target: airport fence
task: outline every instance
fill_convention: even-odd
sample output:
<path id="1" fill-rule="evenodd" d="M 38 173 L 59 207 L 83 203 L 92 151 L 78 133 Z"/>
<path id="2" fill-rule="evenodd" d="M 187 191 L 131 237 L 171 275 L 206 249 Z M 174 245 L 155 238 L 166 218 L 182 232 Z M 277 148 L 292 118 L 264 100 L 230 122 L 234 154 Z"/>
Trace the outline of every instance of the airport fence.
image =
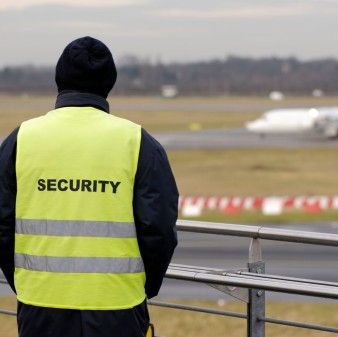
<path id="1" fill-rule="evenodd" d="M 222 292 L 246 303 L 247 307 L 246 313 L 239 313 L 158 301 L 147 301 L 150 305 L 175 309 L 192 311 L 238 318 L 247 320 L 247 337 L 265 337 L 265 323 L 284 325 L 327 332 L 338 333 L 338 327 L 325 326 L 285 320 L 265 316 L 265 291 L 269 291 L 333 299 L 338 299 L 338 283 L 317 280 L 296 278 L 277 275 L 270 275 L 265 273 L 265 264 L 262 258 L 262 252 L 260 243 L 261 239 L 307 244 L 338 247 L 338 235 L 323 233 L 279 229 L 256 226 L 239 225 L 182 220 L 178 220 L 177 225 L 178 231 L 229 236 L 246 237 L 251 239 L 247 267 L 228 270 L 215 268 L 176 264 L 170 264 L 166 274 L 166 278 L 207 284 Z M 0 309 L 0 314 L 17 315 L 14 311 Z M 0 279 L 0 283 L 6 283 L 5 279 Z"/>

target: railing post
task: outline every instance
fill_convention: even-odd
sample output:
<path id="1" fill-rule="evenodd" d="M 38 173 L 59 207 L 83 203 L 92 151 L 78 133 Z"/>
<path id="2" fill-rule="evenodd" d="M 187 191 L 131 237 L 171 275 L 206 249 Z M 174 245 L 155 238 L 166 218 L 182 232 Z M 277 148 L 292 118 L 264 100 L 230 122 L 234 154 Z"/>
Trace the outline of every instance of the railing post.
<path id="1" fill-rule="evenodd" d="M 259 318 L 265 318 L 265 293 L 263 290 L 255 289 L 249 289 L 249 301 L 247 305 L 247 337 L 265 337 L 265 322 Z M 248 266 L 249 272 L 256 273 L 265 273 L 265 264 L 262 260 L 261 251 L 259 243 L 259 240 L 254 238 L 251 242 L 249 250 L 249 259 Z"/>

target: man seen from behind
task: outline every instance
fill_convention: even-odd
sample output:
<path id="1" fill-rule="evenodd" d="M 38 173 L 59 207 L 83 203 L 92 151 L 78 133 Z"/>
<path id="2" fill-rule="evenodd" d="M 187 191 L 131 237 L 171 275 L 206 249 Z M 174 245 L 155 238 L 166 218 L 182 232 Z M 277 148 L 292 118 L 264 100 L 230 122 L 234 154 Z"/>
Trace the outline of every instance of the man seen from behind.
<path id="1" fill-rule="evenodd" d="M 113 57 L 107 46 L 98 40 L 87 36 L 76 40 L 67 45 L 57 62 L 55 78 L 59 93 L 56 100 L 55 109 L 40 117 L 25 121 L 8 136 L 0 148 L 0 266 L 10 286 L 17 295 L 18 303 L 18 328 L 20 337 L 141 337 L 145 336 L 149 323 L 146 299 L 157 295 L 177 243 L 176 228 L 178 197 L 177 187 L 165 152 L 162 146 L 140 126 L 130 121 L 109 114 L 109 105 L 106 99 L 115 83 L 117 75 Z"/>

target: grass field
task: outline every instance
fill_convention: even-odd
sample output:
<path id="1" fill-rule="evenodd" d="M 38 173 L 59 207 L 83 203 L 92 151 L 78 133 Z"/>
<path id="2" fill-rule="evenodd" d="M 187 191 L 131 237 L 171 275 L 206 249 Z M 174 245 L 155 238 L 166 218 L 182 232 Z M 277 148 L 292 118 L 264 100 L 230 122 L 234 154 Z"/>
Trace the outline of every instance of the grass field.
<path id="1" fill-rule="evenodd" d="M 170 152 L 169 155 L 180 192 L 184 196 L 270 196 L 329 195 L 338 195 L 338 160 L 337 149 L 333 148 L 326 149 L 267 149 L 200 151 L 193 151 L 189 152 L 181 151 Z M 238 214 L 225 214 L 220 211 L 203 211 L 202 216 L 199 220 L 232 223 L 256 223 L 263 224 L 267 222 L 271 223 L 286 222 L 315 222 L 338 221 L 338 211 L 331 210 L 318 213 L 306 213 L 298 211 L 290 211 L 274 216 L 265 216 L 259 211 L 243 211 Z"/>

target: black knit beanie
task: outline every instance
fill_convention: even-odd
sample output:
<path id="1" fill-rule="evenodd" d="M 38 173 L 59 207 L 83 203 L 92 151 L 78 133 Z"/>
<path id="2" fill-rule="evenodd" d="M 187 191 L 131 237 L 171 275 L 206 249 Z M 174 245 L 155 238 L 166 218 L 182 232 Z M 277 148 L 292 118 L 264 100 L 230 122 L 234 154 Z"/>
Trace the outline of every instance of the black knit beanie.
<path id="1" fill-rule="evenodd" d="M 100 41 L 91 37 L 87 36 L 75 40 L 66 46 L 57 63 L 56 68 L 55 79 L 59 92 L 66 90 L 76 90 L 96 94 L 106 98 L 116 82 L 117 73 L 114 61 L 111 53 L 107 46 Z"/>

